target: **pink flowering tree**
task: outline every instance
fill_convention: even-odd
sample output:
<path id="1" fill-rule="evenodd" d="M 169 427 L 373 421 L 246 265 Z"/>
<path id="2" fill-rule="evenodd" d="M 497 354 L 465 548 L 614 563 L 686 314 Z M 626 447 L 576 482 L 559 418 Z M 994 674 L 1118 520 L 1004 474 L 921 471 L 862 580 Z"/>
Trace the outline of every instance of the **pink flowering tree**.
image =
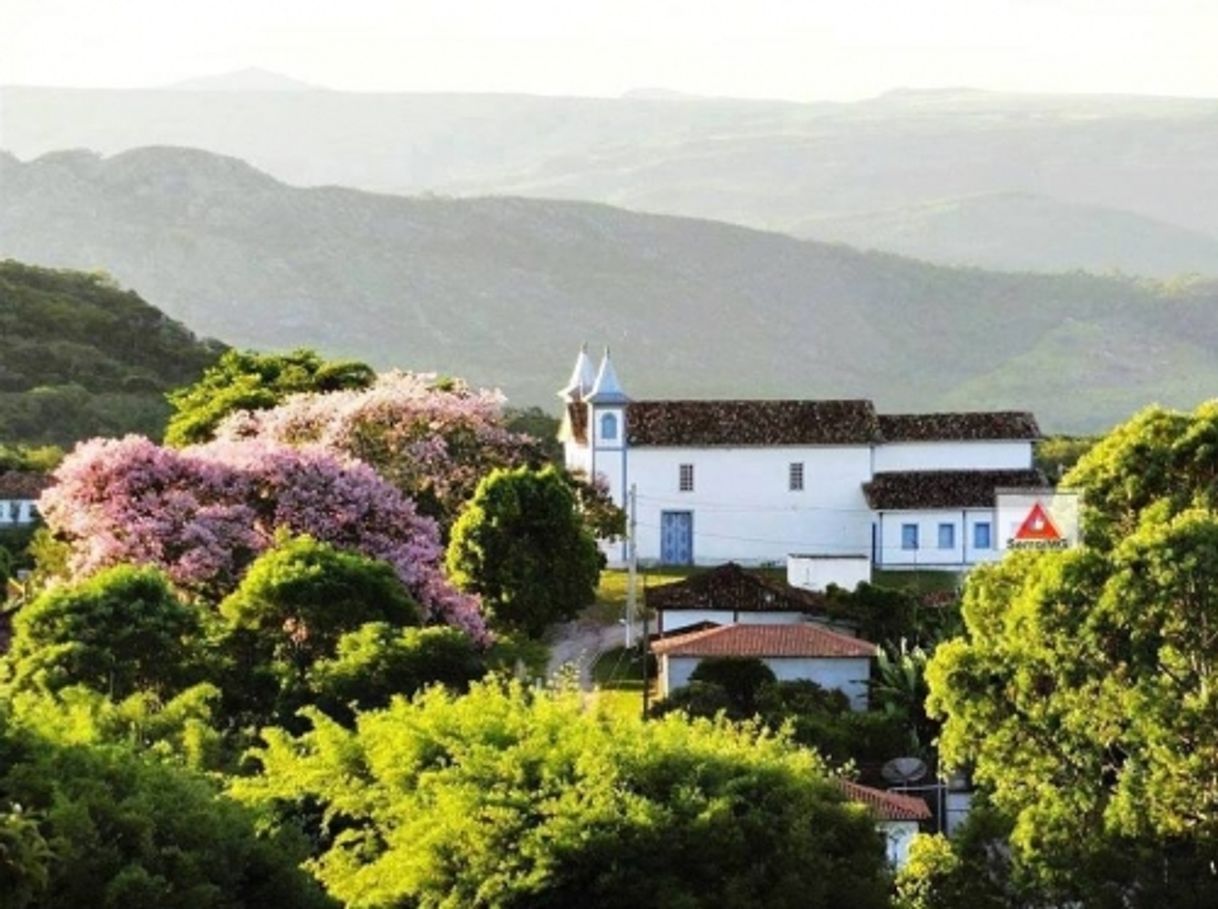
<path id="1" fill-rule="evenodd" d="M 55 473 L 56 484 L 46 491 L 38 504 L 50 530 L 70 546 L 69 573 L 76 579 L 120 562 L 158 565 L 183 589 L 215 601 L 233 590 L 251 561 L 273 543 L 277 530 L 301 534 L 387 562 L 430 619 L 459 627 L 481 642 L 487 638 L 478 600 L 451 587 L 441 570 L 443 550 L 435 521 L 417 512 L 414 503 L 367 465 L 316 445 L 289 446 L 262 439 L 224 440 L 182 449 L 163 448 L 142 437 L 130 436 L 120 440 L 96 439 L 78 446 Z"/>
<path id="2" fill-rule="evenodd" d="M 236 412 L 220 425 L 217 438 L 230 440 L 257 439 L 289 445 L 315 445 L 366 462 L 418 504 L 420 511 L 437 519 L 446 532 L 463 504 L 471 498 L 481 478 L 495 468 L 538 464 L 542 457 L 535 439 L 506 429 L 503 413 L 504 398 L 499 392 L 472 388 L 458 379 L 439 379 L 433 374 L 392 372 L 381 375 L 370 388 L 296 395 L 269 410 Z"/>

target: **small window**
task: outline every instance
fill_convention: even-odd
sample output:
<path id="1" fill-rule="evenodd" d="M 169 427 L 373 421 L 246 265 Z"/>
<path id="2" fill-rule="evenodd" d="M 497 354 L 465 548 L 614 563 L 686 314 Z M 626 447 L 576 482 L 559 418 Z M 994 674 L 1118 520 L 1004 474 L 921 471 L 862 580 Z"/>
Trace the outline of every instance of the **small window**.
<path id="1" fill-rule="evenodd" d="M 974 549 L 981 550 L 988 550 L 992 547 L 991 538 L 991 526 L 989 522 L 977 522 L 973 528 L 973 541 Z"/>
<path id="2" fill-rule="evenodd" d="M 918 538 L 918 524 L 901 524 L 901 548 L 904 550 L 917 550 L 919 541 Z"/>
<path id="3" fill-rule="evenodd" d="M 955 545 L 955 528 L 954 524 L 948 523 L 940 523 L 938 526 L 938 549 L 954 549 Z"/>
<path id="4" fill-rule="evenodd" d="M 804 462 L 793 462 L 789 464 L 789 490 L 794 491 L 802 491 L 804 488 Z"/>
<path id="5" fill-rule="evenodd" d="M 618 435 L 618 420 L 615 414 L 610 413 L 602 416 L 601 423 L 601 436 L 603 440 L 616 440 Z"/>
<path id="6" fill-rule="evenodd" d="M 690 464 L 679 464 L 679 478 L 678 487 L 680 492 L 692 492 L 694 489 L 694 465 Z"/>

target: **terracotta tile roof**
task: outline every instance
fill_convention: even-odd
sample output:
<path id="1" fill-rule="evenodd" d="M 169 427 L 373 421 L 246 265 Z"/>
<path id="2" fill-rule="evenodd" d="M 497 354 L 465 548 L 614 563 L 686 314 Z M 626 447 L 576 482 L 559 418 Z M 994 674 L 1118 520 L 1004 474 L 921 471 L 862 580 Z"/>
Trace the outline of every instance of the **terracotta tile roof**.
<path id="1" fill-rule="evenodd" d="M 908 414 L 883 414 L 878 416 L 879 430 L 884 442 L 1015 440 L 1034 440 L 1040 438 L 1040 430 L 1032 413 L 1013 411 L 996 411 L 992 412 L 959 412 Z"/>
<path id="2" fill-rule="evenodd" d="M 671 401 L 637 401 L 627 405 L 627 439 L 629 444 L 639 446 L 761 446 L 784 445 L 869 444 L 877 438 L 878 430 L 875 409 L 868 400 L 675 400 Z"/>
<path id="3" fill-rule="evenodd" d="M 863 490 L 869 506 L 877 510 L 948 509 L 992 507 L 995 503 L 995 489 L 1005 487 L 1043 487 L 1049 485 L 1046 477 L 1038 469 L 1017 470 L 898 471 L 876 473 L 870 482 L 863 484 Z"/>
<path id="4" fill-rule="evenodd" d="M 827 658 L 867 658 L 875 655 L 877 648 L 874 644 L 810 623 L 770 625 L 744 624 L 725 625 L 673 636 L 655 642 L 652 648 L 657 654 L 675 656 L 717 657 L 724 656 L 769 658 L 778 657 Z"/>
<path id="5" fill-rule="evenodd" d="M 44 489 L 50 486 L 54 480 L 47 474 L 36 472 L 9 470 L 0 473 L 0 500 L 37 500 Z"/>
<path id="6" fill-rule="evenodd" d="M 835 777 L 834 782 L 843 792 L 848 800 L 863 804 L 870 808 L 880 821 L 928 821 L 933 815 L 923 798 L 906 794 L 877 789 Z"/>
<path id="7" fill-rule="evenodd" d="M 681 581 L 650 588 L 646 592 L 647 606 L 659 610 L 728 610 L 744 612 L 783 611 L 814 613 L 824 611 L 825 595 L 801 589 L 744 569 L 736 563 L 730 562 L 713 569 L 693 575 Z"/>

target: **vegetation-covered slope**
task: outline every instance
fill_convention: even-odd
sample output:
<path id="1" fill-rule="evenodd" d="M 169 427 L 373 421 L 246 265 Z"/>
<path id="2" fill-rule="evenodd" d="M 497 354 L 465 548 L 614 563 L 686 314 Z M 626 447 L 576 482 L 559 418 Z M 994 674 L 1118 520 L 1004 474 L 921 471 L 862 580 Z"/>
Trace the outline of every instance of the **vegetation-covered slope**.
<path id="1" fill-rule="evenodd" d="M 291 188 L 237 160 L 185 149 L 149 148 L 104 158 L 86 152 L 58 153 L 24 164 L 0 158 L 0 254 L 60 267 L 104 268 L 194 328 L 236 344 L 270 350 L 306 346 L 371 362 L 464 375 L 477 384 L 500 384 L 518 404 L 551 403 L 580 341 L 612 344 L 627 391 L 636 396 L 867 396 L 892 409 L 1011 407 L 1035 409 L 1048 430 L 1083 432 L 1103 428 L 1152 400 L 1188 407 L 1218 388 L 1218 289 L 1209 284 L 1166 284 L 1085 274 L 1035 275 L 948 268 L 712 222 L 634 213 L 595 204 L 509 198 L 453 199 L 379 196 L 342 188 Z"/>
<path id="2" fill-rule="evenodd" d="M 223 347 L 216 341 L 201 341 L 182 325 L 170 319 L 133 292 L 121 290 L 112 280 L 99 275 L 34 267 L 8 260 L 0 262 L 0 440 L 7 443 L 64 444 L 95 433 L 120 434 L 131 430 L 158 436 L 169 411 L 163 396 L 167 390 L 194 379 L 217 358 Z"/>
<path id="3" fill-rule="evenodd" d="M 823 227 L 811 236 L 943 261 L 1040 270 L 1095 266 L 1095 236 L 1112 235 L 1111 251 L 1142 248 L 1146 230 L 1159 239 L 1133 260 L 1116 263 L 1127 273 L 1140 273 L 1149 257 L 1155 274 L 1174 269 L 1178 255 L 1148 256 L 1174 230 L 1194 246 L 1218 238 L 1218 100 L 1080 95 L 1020 95 L 970 90 L 900 91 L 848 104 L 676 97 L 570 98 L 511 95 L 363 93 L 320 91 L 83 90 L 0 87 L 5 119 L 3 146 L 24 159 L 64 148 L 88 147 L 109 154 L 147 145 L 186 145 L 239 157 L 292 184 L 340 184 L 378 192 L 485 194 L 594 201 L 658 213 L 710 218 L 788 233 L 813 218 Z M 999 239 L 1007 259 L 970 259 L 966 235 L 961 245 L 918 249 L 880 235 L 858 244 L 849 217 L 862 213 L 916 211 L 951 199 L 1025 193 L 1048 200 L 1045 207 L 986 206 L 987 237 Z M 1067 230 L 1062 217 L 1083 224 L 1083 231 Z M 251 84 L 238 73 L 227 84 Z M 844 217 L 839 233 L 824 231 Z"/>

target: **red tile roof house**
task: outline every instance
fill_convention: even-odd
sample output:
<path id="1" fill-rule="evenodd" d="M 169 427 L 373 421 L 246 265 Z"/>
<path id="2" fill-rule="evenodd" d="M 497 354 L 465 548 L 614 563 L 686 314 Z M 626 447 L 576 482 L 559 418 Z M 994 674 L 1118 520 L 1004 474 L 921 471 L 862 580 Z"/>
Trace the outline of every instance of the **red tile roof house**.
<path id="1" fill-rule="evenodd" d="M 659 662 L 659 690 L 662 697 L 687 684 L 695 668 L 704 659 L 718 657 L 757 658 L 766 664 L 780 681 L 809 680 L 827 689 L 837 689 L 846 694 L 853 710 L 866 710 L 868 703 L 868 687 L 872 663 L 877 649 L 875 645 L 816 624 L 805 623 L 776 625 L 738 624 L 711 627 L 665 637 L 653 642 L 652 648 Z"/>
<path id="2" fill-rule="evenodd" d="M 898 870 L 905 865 L 908 859 L 910 846 L 922 823 L 930 820 L 933 816 L 925 801 L 919 797 L 896 792 L 881 790 L 838 778 L 835 782 L 849 800 L 866 805 L 875 816 L 877 829 L 885 836 L 888 860 Z"/>

